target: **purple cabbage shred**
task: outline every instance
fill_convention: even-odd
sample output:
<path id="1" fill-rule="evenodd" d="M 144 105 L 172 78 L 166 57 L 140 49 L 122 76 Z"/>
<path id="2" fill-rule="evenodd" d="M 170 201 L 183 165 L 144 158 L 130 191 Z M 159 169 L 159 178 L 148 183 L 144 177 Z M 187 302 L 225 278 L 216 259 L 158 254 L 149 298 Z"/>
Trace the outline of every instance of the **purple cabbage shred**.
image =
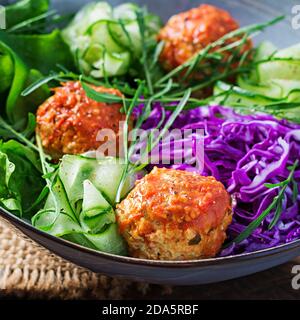
<path id="1" fill-rule="evenodd" d="M 224 184 L 229 193 L 234 197 L 236 203 L 233 209 L 233 221 L 227 232 L 229 242 L 244 230 L 247 225 L 261 214 L 271 203 L 273 199 L 278 193 L 278 189 L 269 189 L 265 187 L 265 183 L 277 183 L 286 179 L 289 174 L 288 167 L 293 165 L 296 160 L 300 158 L 300 126 L 283 120 L 278 120 L 272 116 L 263 114 L 249 115 L 240 115 L 230 108 L 218 106 L 204 107 L 182 112 L 175 121 L 171 129 L 204 129 L 204 168 L 200 174 L 208 176 L 212 175 Z M 280 245 L 300 239 L 300 196 L 293 202 L 292 186 L 287 189 L 283 203 L 283 212 L 276 226 L 268 231 L 268 226 L 274 215 L 273 211 L 256 230 L 245 240 L 238 244 L 234 244 L 221 252 L 219 256 L 225 256 L 255 251 Z M 160 103 L 155 103 L 149 117 L 141 127 L 146 130 L 155 128 L 165 113 L 164 124 L 171 115 L 171 111 L 164 111 Z M 187 163 L 179 164 L 162 165 L 163 166 L 182 170 L 197 171 L 196 167 Z M 300 168 L 298 166 L 294 177 L 300 191 Z M 143 106 L 139 106 L 134 112 L 138 116 Z"/>

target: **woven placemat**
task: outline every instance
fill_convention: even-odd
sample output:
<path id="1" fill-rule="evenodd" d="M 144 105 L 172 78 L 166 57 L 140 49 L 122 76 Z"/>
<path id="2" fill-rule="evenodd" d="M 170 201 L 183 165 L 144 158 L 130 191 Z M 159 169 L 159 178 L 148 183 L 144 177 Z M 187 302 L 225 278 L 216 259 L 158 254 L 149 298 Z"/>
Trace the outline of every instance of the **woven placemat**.
<path id="1" fill-rule="evenodd" d="M 124 280 L 116 279 L 97 274 L 76 266 L 52 254 L 48 251 L 17 232 L 0 219 L 0 298 L 13 297 L 30 299 L 34 298 L 45 299 L 173 299 L 197 299 L 201 300 L 230 299 L 300 299 L 300 290 L 294 290 L 291 285 L 293 274 L 291 274 L 292 267 L 296 264 L 300 264 L 300 257 L 281 266 L 263 272 L 238 279 L 208 285 L 181 287 L 167 287 L 151 285 L 144 283 L 136 283 Z"/>
<path id="2" fill-rule="evenodd" d="M 102 275 L 97 274 L 76 266 L 52 254 L 47 250 L 34 243 L 26 237 L 22 237 L 6 223 L 0 221 L 0 290 L 6 294 L 16 297 L 36 298 L 87 299 L 117 299 L 126 298 L 129 291 L 139 291 L 139 294 L 145 294 L 149 288 L 149 284 L 135 283 L 124 280 L 110 278 Z"/>

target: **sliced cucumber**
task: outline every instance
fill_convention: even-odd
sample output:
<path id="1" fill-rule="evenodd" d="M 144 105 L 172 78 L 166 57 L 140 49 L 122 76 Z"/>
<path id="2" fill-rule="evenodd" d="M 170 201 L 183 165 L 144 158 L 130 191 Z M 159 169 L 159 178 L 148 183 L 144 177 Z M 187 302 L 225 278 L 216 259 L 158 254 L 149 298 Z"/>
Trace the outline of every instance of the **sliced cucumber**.
<path id="1" fill-rule="evenodd" d="M 270 42 L 264 42 L 259 47 L 255 58 L 257 61 L 266 59 L 272 56 L 275 58 L 279 58 L 283 60 L 276 60 L 264 62 L 258 65 L 256 76 L 254 71 L 251 73 L 248 80 L 244 74 L 238 78 L 238 85 L 242 88 L 267 97 L 282 100 L 287 100 L 285 102 L 298 101 L 299 97 L 300 83 L 300 44 L 278 51 Z"/>
<path id="2" fill-rule="evenodd" d="M 141 9 L 135 4 L 131 3 L 127 3 L 117 6 L 114 10 L 108 3 L 102 2 L 97 3 L 92 3 L 84 7 L 75 17 L 68 27 L 63 30 L 63 36 L 65 40 L 70 47 L 79 68 L 83 73 L 96 78 L 101 78 L 113 76 L 120 76 L 126 74 L 130 69 L 132 63 L 133 70 L 137 72 L 136 67 L 132 62 L 141 56 L 143 43 L 137 16 L 137 11 Z M 160 19 L 156 16 L 144 11 L 145 39 L 147 41 L 158 33 L 161 25 Z"/>
<path id="3" fill-rule="evenodd" d="M 70 25 L 64 30 L 64 36 L 66 36 L 68 40 L 74 40 L 74 38 L 69 38 L 70 35 L 84 34 L 90 26 L 98 21 L 103 20 L 108 20 L 112 18 L 113 12 L 112 8 L 109 4 L 105 2 L 101 2 L 97 3 L 92 2 L 87 5 L 81 10 L 77 13 Z"/>
<path id="4" fill-rule="evenodd" d="M 83 184 L 84 191 L 83 198 L 82 211 L 80 215 L 80 222 L 82 227 L 84 231 L 95 234 L 101 232 L 105 226 L 116 222 L 115 212 L 112 207 L 105 199 L 99 190 L 87 179 Z"/>
<path id="5" fill-rule="evenodd" d="M 112 158 L 104 158 L 99 164 L 94 172 L 92 177 L 95 185 L 98 189 L 104 192 L 108 197 L 113 204 L 115 200 L 120 180 L 124 170 L 124 164 L 120 162 L 120 160 Z M 121 195 L 122 197 L 126 195 L 132 188 L 137 178 L 136 174 L 127 177 L 122 190 Z"/>
<path id="6" fill-rule="evenodd" d="M 80 216 L 80 222 L 82 227 L 84 231 L 90 234 L 97 234 L 101 233 L 106 226 L 116 222 L 115 214 L 113 210 L 111 210 L 107 212 L 103 212 L 97 216 L 89 217 L 83 212 Z"/>
<path id="7" fill-rule="evenodd" d="M 114 211 L 112 207 L 106 200 L 101 193 L 89 180 L 85 180 L 83 184 L 84 184 L 84 190 L 83 199 L 82 212 L 80 215 L 80 219 L 81 225 L 85 231 L 95 234 L 99 233 L 107 224 L 115 223 L 116 220 Z"/>
<path id="8" fill-rule="evenodd" d="M 111 5 L 107 2 L 101 1 L 102 2 L 98 2 L 90 4 L 91 6 L 86 9 L 86 13 L 81 16 L 80 18 L 82 22 L 83 20 L 81 19 L 85 17 L 85 24 L 87 25 L 91 25 L 97 21 L 109 19 L 111 19 L 113 15 L 113 9 Z M 94 6 L 91 5 L 94 4 Z"/>
<path id="9" fill-rule="evenodd" d="M 255 80 L 259 82 L 268 82 L 276 79 L 295 80 L 299 80 L 300 78 L 299 72 L 300 68 L 300 44 L 284 49 L 277 51 L 275 46 L 274 46 L 269 42 L 263 42 L 259 47 L 255 59 L 256 61 L 263 60 L 268 58 L 272 56 L 276 59 L 283 59 L 264 62 L 257 66 L 256 80 L 255 75 L 251 72 L 250 79 L 251 81 Z"/>
<path id="10" fill-rule="evenodd" d="M 285 98 L 287 102 L 300 101 L 299 95 L 300 87 L 300 81 L 296 80 L 274 79 L 265 84 L 258 84 L 256 85 L 251 83 L 242 76 L 238 78 L 238 85 L 243 89 L 265 96 L 269 98 L 281 100 Z"/>
<path id="11" fill-rule="evenodd" d="M 158 16 L 153 14 L 149 14 L 145 17 L 146 31 L 146 36 L 148 37 L 154 36 L 158 33 L 161 28 L 163 24 L 161 18 Z"/>
<path id="12" fill-rule="evenodd" d="M 83 57 L 84 61 L 90 65 L 92 65 L 97 61 L 101 59 L 104 59 L 105 49 L 101 44 L 93 44 L 87 49 Z"/>
<path id="13" fill-rule="evenodd" d="M 258 68 L 259 81 L 265 83 L 270 81 L 274 79 L 297 80 L 300 80 L 300 62 L 288 61 L 271 61 L 260 64 Z"/>
<path id="14" fill-rule="evenodd" d="M 90 175 L 94 168 L 92 161 L 82 161 L 81 157 L 73 156 L 67 156 L 69 155 L 63 157 L 59 170 L 59 175 L 64 185 L 66 191 L 68 195 L 70 203 L 74 206 L 76 202 L 82 199 L 83 191 L 83 181 L 89 178 Z"/>
<path id="15" fill-rule="evenodd" d="M 91 26 L 100 20 L 107 20 L 111 19 L 112 15 L 112 7 L 108 3 L 104 2 L 94 3 L 94 2 L 87 5 L 81 10 L 77 13 L 73 20 L 68 27 L 63 30 L 62 33 L 64 39 L 70 47 L 74 53 L 78 48 L 82 48 L 84 44 L 81 38 Z"/>
<path id="16" fill-rule="evenodd" d="M 125 48 L 130 51 L 136 56 L 137 56 L 141 53 L 142 47 L 142 40 L 140 30 L 137 21 L 130 21 L 125 23 L 125 22 L 120 21 L 118 22 L 112 21 L 108 23 L 108 27 L 111 35 L 119 45 Z"/>
<path id="17" fill-rule="evenodd" d="M 107 24 L 110 31 L 111 35 L 117 43 L 121 46 L 132 52 L 135 57 L 139 57 L 142 51 L 142 37 L 140 28 L 139 24 L 136 19 L 134 20 L 122 20 L 117 21 L 111 21 Z M 152 36 L 156 34 L 159 30 L 161 23 L 160 19 L 156 16 L 152 15 L 147 15 L 145 18 L 145 22 L 146 26 L 145 31 L 145 35 L 147 38 Z"/>
<path id="18" fill-rule="evenodd" d="M 278 79 L 274 79 L 273 78 L 272 83 L 280 87 L 281 89 L 281 97 L 279 98 L 284 98 L 288 97 L 288 100 L 290 102 L 295 99 L 295 94 L 299 97 L 300 83 L 300 81 L 298 80 L 290 80 Z M 289 97 L 289 96 L 293 95 L 294 97 Z M 300 99 L 296 99 L 299 100 L 300 102 Z"/>
<path id="19" fill-rule="evenodd" d="M 300 44 L 297 44 L 290 47 L 283 49 L 279 51 L 275 54 L 275 57 L 280 58 L 289 58 L 295 60 L 300 60 Z"/>
<path id="20" fill-rule="evenodd" d="M 136 20 L 137 16 L 136 17 L 136 13 L 139 9 L 139 8 L 136 4 L 130 3 L 125 3 L 116 7 L 113 11 L 113 15 L 116 20 L 122 19 L 123 20 Z"/>
<path id="21" fill-rule="evenodd" d="M 124 164 L 113 158 L 104 158 L 99 160 L 82 156 L 74 156 L 68 155 L 63 157 L 62 161 L 58 170 L 53 176 L 54 181 L 46 203 L 44 209 L 39 211 L 32 219 L 32 224 L 38 228 L 48 233 L 77 243 L 93 249 L 116 254 L 125 255 L 127 252 L 125 243 L 118 231 L 115 214 L 111 203 L 115 204 L 115 198 L 124 169 Z M 132 187 L 137 177 L 130 176 L 125 182 L 122 192 L 123 196 L 127 194 Z"/>
<path id="22" fill-rule="evenodd" d="M 62 160 L 59 171 L 59 175 L 64 185 L 71 204 L 74 204 L 83 197 L 83 182 L 87 179 L 91 181 L 96 188 L 112 203 L 114 203 L 116 196 L 120 180 L 125 166 L 117 159 L 108 157 L 101 160 L 83 157 L 84 156 L 65 155 Z M 127 178 L 122 191 L 123 196 L 127 194 L 133 186 L 136 179 L 136 174 Z"/>
<path id="23" fill-rule="evenodd" d="M 217 96 L 213 102 L 214 103 L 222 104 L 237 108 L 243 112 L 249 110 L 260 110 L 264 112 L 270 113 L 278 117 L 293 121 L 299 121 L 299 114 L 300 96 L 300 44 L 293 46 L 289 48 L 277 51 L 275 47 L 269 43 L 262 43 L 258 49 L 256 55 L 255 60 L 260 61 L 257 65 L 250 73 L 239 76 L 237 82 L 239 86 L 232 86 L 222 82 L 218 82 L 215 86 L 214 92 Z"/>
<path id="24" fill-rule="evenodd" d="M 74 222 L 68 215 L 61 213 L 55 221 L 51 228 L 45 228 L 48 222 L 55 219 L 55 212 L 43 210 L 35 216 L 35 220 L 33 221 L 33 225 L 41 230 L 45 231 L 53 236 L 62 237 L 67 240 L 83 245 L 90 248 L 105 252 L 121 255 L 127 255 L 127 249 L 126 244 L 119 233 L 116 223 L 112 223 L 102 232 L 98 234 L 89 234 L 88 232 L 84 232 L 78 223 Z"/>
<path id="25" fill-rule="evenodd" d="M 115 254 L 120 255 L 126 255 L 127 253 L 127 248 L 126 244 L 119 233 L 117 224 L 113 223 L 115 224 L 108 225 L 110 226 L 103 232 L 99 234 L 93 235 L 85 234 L 86 238 L 96 247 L 100 250 L 106 252 Z"/>
<path id="26" fill-rule="evenodd" d="M 55 210 L 57 207 L 58 211 L 63 209 L 64 213 L 70 216 L 71 218 L 76 220 L 75 214 L 72 206 L 70 202 L 69 201 L 67 192 L 62 181 L 59 177 L 57 177 L 52 185 L 52 191 L 49 195 L 47 199 L 45 204 L 44 209 L 49 210 Z"/>
<path id="27" fill-rule="evenodd" d="M 121 46 L 125 48 L 127 48 L 130 46 L 131 40 L 130 35 L 127 35 L 122 27 L 122 25 L 125 26 L 122 22 L 113 21 L 109 21 L 108 23 L 108 27 L 110 34 L 117 43 Z"/>
<path id="28" fill-rule="evenodd" d="M 70 232 L 77 231 L 77 232 L 81 229 L 77 222 L 77 218 L 76 217 L 73 209 L 69 201 L 66 191 L 62 182 L 60 178 L 56 177 L 52 185 L 51 190 L 45 204 L 44 208 L 41 210 L 33 217 L 32 222 L 33 225 L 40 229 L 45 230 L 49 233 L 56 236 L 61 236 Z"/>
<path id="29" fill-rule="evenodd" d="M 117 76 L 124 75 L 127 71 L 131 60 L 131 56 L 129 52 L 127 52 L 111 54 L 107 52 L 105 52 L 103 58 L 100 59 L 93 64 L 93 66 L 96 70 L 91 71 L 91 75 L 96 78 L 101 78 L 106 76 L 119 75 Z"/>
<path id="30" fill-rule="evenodd" d="M 295 89 L 290 92 L 287 98 L 287 102 L 294 103 L 292 102 L 296 102 L 299 103 L 299 107 L 300 105 L 300 88 L 296 89 Z M 298 111 L 298 118 L 299 116 L 299 109 Z"/>
<path id="31" fill-rule="evenodd" d="M 273 55 L 277 51 L 277 47 L 272 43 L 268 41 L 265 41 L 260 44 L 256 51 L 255 57 L 255 61 L 260 61 L 265 59 Z"/>
<path id="32" fill-rule="evenodd" d="M 32 220 L 32 224 L 37 228 L 46 231 L 50 234 L 54 236 L 61 237 L 68 234 L 76 232 L 82 232 L 81 226 L 76 222 L 68 215 L 61 212 L 57 217 L 54 210 L 46 210 L 44 209 L 37 213 Z"/>
<path id="33" fill-rule="evenodd" d="M 77 52 L 84 53 L 89 48 L 91 44 L 90 41 L 90 37 L 83 35 L 81 35 L 76 38 L 76 41 L 71 44 L 71 50 L 74 52 L 79 51 Z"/>
<path id="34" fill-rule="evenodd" d="M 74 233 L 66 235 L 63 238 L 67 240 L 89 248 L 118 255 L 127 256 L 127 247 L 124 241 L 119 234 L 117 228 L 116 224 L 112 224 L 105 232 L 98 235 L 93 235 Z"/>
<path id="35" fill-rule="evenodd" d="M 112 209 L 112 207 L 111 206 L 103 196 L 101 192 L 93 185 L 91 181 L 87 180 L 86 179 L 83 183 L 83 190 L 84 188 L 83 196 L 83 200 L 82 209 L 86 216 L 88 217 L 92 217 Z"/>
<path id="36" fill-rule="evenodd" d="M 85 53 L 82 60 L 83 60 L 93 68 L 88 71 L 93 77 L 98 78 L 102 78 L 106 76 L 117 76 L 122 75 L 126 73 L 129 67 L 131 59 L 131 56 L 129 52 L 124 50 L 113 38 L 109 29 L 108 26 L 110 22 L 106 21 L 101 21 L 94 24 L 88 32 L 91 33 L 91 45 Z"/>
<path id="37" fill-rule="evenodd" d="M 92 25 L 87 32 L 90 34 L 91 38 L 91 43 L 94 44 L 98 44 L 103 45 L 108 52 L 120 53 L 121 52 L 125 50 L 116 42 L 112 36 L 108 27 L 109 21 L 105 20 L 101 21 L 99 21 Z"/>
<path id="38" fill-rule="evenodd" d="M 137 16 L 137 11 L 141 9 L 135 4 L 131 3 L 127 3 L 117 6 L 114 10 L 107 2 L 100 2 L 98 3 L 92 3 L 84 7 L 75 17 L 68 27 L 63 30 L 63 36 L 65 40 L 70 47 L 79 68 L 83 73 L 96 78 L 101 78 L 115 76 L 120 76 L 126 74 L 130 69 L 131 63 L 134 71 L 137 67 L 132 62 L 141 56 L 143 43 Z M 145 41 L 155 37 L 159 30 L 161 25 L 160 19 L 156 16 L 145 12 L 144 18 L 145 30 Z"/>
<path id="39" fill-rule="evenodd" d="M 218 81 L 214 89 L 214 94 L 218 95 L 219 94 L 223 93 L 225 94 L 215 99 L 214 103 L 223 104 L 227 106 L 249 106 L 249 107 L 265 105 L 272 104 L 278 100 L 269 98 L 265 96 L 243 89 L 239 87 L 229 85 L 223 82 Z"/>
<path id="40" fill-rule="evenodd" d="M 264 95 L 268 97 L 276 99 L 280 99 L 282 95 L 282 89 L 280 85 L 275 83 L 271 84 L 255 84 L 247 80 L 244 76 L 240 76 L 237 81 L 238 85 L 243 89 L 262 95 Z"/>
<path id="41" fill-rule="evenodd" d="M 262 61 L 269 58 L 271 56 L 277 51 L 277 49 L 271 42 L 265 41 L 260 44 L 257 49 L 256 52 L 254 59 L 255 62 Z M 257 82 L 259 79 L 259 74 L 258 69 L 259 65 L 258 65 L 250 72 L 249 76 L 249 80 L 252 82 Z"/>

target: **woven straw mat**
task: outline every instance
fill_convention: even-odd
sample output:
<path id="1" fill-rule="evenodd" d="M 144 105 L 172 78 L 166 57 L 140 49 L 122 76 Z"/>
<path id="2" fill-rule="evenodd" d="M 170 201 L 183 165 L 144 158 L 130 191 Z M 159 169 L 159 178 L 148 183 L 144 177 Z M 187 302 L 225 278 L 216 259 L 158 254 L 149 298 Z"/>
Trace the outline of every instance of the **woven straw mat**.
<path id="1" fill-rule="evenodd" d="M 293 266 L 300 263 L 300 257 L 285 264 L 269 270 L 242 278 L 208 285 L 183 287 L 166 287 L 150 285 L 143 283 L 134 283 L 129 281 L 112 278 L 96 274 L 71 264 L 52 254 L 47 250 L 34 243 L 24 236 L 4 223 L 0 220 L 0 297 L 17 297 L 29 299 L 37 298 L 42 299 L 137 299 L 145 298 L 152 299 L 202 299 L 206 300 L 217 299 L 295 299 L 300 300 L 300 290 L 292 290 L 291 281 L 294 276 L 291 272 Z"/>
<path id="2" fill-rule="evenodd" d="M 52 254 L 47 250 L 39 246 L 24 236 L 22 236 L 4 222 L 0 220 L 0 291 L 6 295 L 12 295 L 15 297 L 37 298 L 84 299 L 117 299 L 128 298 L 128 293 L 133 291 L 140 296 L 148 291 L 150 286 L 148 284 L 134 283 L 124 280 L 111 278 L 97 274 L 76 266 Z"/>

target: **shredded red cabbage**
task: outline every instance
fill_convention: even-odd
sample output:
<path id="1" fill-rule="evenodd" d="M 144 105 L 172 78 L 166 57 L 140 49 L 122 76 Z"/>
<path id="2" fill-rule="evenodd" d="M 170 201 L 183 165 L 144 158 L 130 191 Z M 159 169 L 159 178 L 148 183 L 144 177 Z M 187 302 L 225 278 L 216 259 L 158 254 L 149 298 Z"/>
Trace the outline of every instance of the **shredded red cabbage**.
<path id="1" fill-rule="evenodd" d="M 255 115 L 240 115 L 230 108 L 218 106 L 204 107 L 182 112 L 173 124 L 172 129 L 205 129 L 204 139 L 205 161 L 202 175 L 211 175 L 223 183 L 229 192 L 234 198 L 236 203 L 234 207 L 233 221 L 228 230 L 228 241 L 233 239 L 244 230 L 247 225 L 256 218 L 267 208 L 278 193 L 278 189 L 269 189 L 264 186 L 265 183 L 277 183 L 286 179 L 289 174 L 288 167 L 294 164 L 295 160 L 300 158 L 300 125 L 290 123 L 265 114 Z M 268 230 L 268 226 L 274 216 L 274 211 L 262 223 L 247 239 L 224 250 L 219 255 L 225 256 L 247 252 L 251 252 L 275 246 L 300 239 L 300 214 L 299 210 L 300 200 L 299 193 L 296 202 L 294 202 L 292 189 L 288 188 L 284 198 L 283 212 L 279 221 L 273 229 Z M 148 119 L 144 123 L 142 128 L 147 130 L 156 127 L 165 112 L 165 123 L 171 115 L 170 111 L 164 111 L 160 103 L 155 103 Z M 177 169 L 193 171 L 197 170 L 194 166 L 187 164 L 163 166 Z M 300 191 L 300 168 L 297 167 L 294 177 Z M 142 109 L 141 105 L 135 112 L 137 116 Z"/>

